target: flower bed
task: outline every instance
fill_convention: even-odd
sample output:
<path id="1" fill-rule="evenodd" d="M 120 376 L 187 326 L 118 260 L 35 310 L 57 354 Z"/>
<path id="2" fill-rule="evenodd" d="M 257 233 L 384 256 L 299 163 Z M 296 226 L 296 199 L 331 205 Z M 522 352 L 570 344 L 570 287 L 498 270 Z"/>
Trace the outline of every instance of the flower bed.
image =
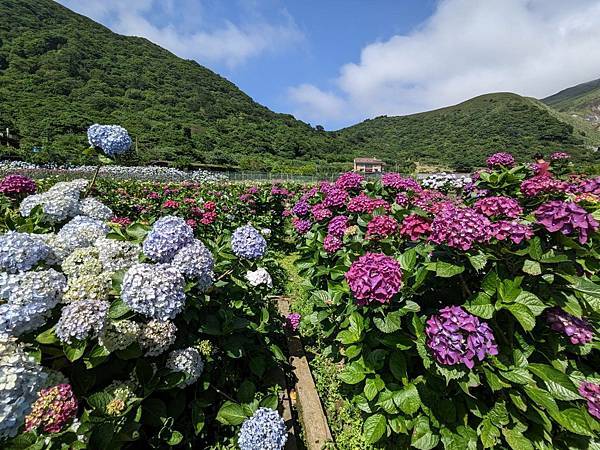
<path id="1" fill-rule="evenodd" d="M 490 168 L 475 174 L 463 191 L 442 192 L 422 187 L 412 179 L 386 173 L 379 183 L 360 179 L 356 174 L 341 177 L 336 183 L 306 189 L 294 208 L 291 222 L 303 244 L 298 267 L 311 294 L 311 304 L 301 321 L 301 328 L 315 337 L 320 353 L 342 364 L 343 394 L 365 415 L 362 430 L 366 444 L 388 448 L 593 448 L 598 445 L 599 420 L 598 327 L 600 315 L 600 234 L 600 179 L 588 180 L 565 176 L 565 158 L 529 165 L 516 165 L 510 154 L 497 154 L 488 159 Z"/>

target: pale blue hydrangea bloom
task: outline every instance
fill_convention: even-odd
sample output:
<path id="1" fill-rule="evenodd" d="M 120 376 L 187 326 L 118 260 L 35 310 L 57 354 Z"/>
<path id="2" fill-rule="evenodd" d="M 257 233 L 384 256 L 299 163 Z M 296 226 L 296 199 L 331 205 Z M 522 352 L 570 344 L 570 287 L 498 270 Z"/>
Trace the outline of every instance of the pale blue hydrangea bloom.
<path id="1" fill-rule="evenodd" d="M 34 359 L 25 352 L 22 346 L 18 344 L 14 338 L 4 338 L 0 336 L 0 440 L 15 436 L 25 419 L 37 397 L 38 391 L 44 387 L 46 376 L 41 367 Z"/>
<path id="2" fill-rule="evenodd" d="M 106 154 L 112 157 L 127 152 L 133 143 L 126 129 L 117 125 L 104 125 L 94 124 L 89 127 L 87 132 L 88 140 L 91 146 L 99 148 Z"/>
<path id="3" fill-rule="evenodd" d="M 113 211 L 109 207 L 105 205 L 97 199 L 91 197 L 87 197 L 79 202 L 79 214 L 85 216 L 91 217 L 91 218 L 103 221 L 107 221 L 114 217 Z"/>
<path id="4" fill-rule="evenodd" d="M 67 281 L 64 275 L 52 269 L 44 271 L 28 272 L 14 275 L 0 274 L 0 299 L 5 299 L 6 303 L 0 304 L 0 334 L 6 334 L 17 336 L 37 328 L 44 324 L 50 312 L 60 301 L 66 289 Z"/>
<path id="5" fill-rule="evenodd" d="M 200 354 L 196 348 L 191 347 L 181 350 L 175 350 L 170 353 L 166 362 L 166 367 L 172 371 L 185 373 L 187 377 L 179 386 L 181 388 L 195 383 L 202 374 L 204 367 L 204 363 Z"/>
<path id="6" fill-rule="evenodd" d="M 283 420 L 277 412 L 269 408 L 259 408 L 250 418 L 245 420 L 240 430 L 238 437 L 238 443 L 240 450 L 279 450 L 283 449 L 287 440 L 287 434 L 285 424 Z"/>
<path id="7" fill-rule="evenodd" d="M 88 181 L 80 179 L 69 182 L 61 182 L 57 183 L 46 192 L 26 197 L 20 204 L 20 212 L 23 217 L 28 217 L 36 206 L 41 206 L 44 220 L 51 223 L 58 223 L 63 221 L 78 214 L 79 208 L 79 197 L 81 192 L 87 185 Z"/>
<path id="8" fill-rule="evenodd" d="M 231 246 L 234 253 L 239 257 L 250 259 L 257 259 L 261 257 L 265 254 L 267 246 L 266 240 L 264 238 L 252 225 L 245 225 L 237 228 L 234 232 L 231 239 Z"/>
<path id="9" fill-rule="evenodd" d="M 212 282 L 213 276 L 214 259 L 209 249 L 199 240 L 194 240 L 192 243 L 180 249 L 173 258 L 171 264 L 185 276 L 189 278 L 197 279 L 204 290 L 209 287 Z"/>
<path id="10" fill-rule="evenodd" d="M 85 216 L 75 216 L 72 220 L 65 224 L 57 234 L 57 240 L 62 241 L 62 245 L 71 252 L 78 248 L 91 246 L 99 237 L 103 237 L 108 233 L 109 229 L 102 221 Z"/>
<path id="11" fill-rule="evenodd" d="M 0 269 L 12 273 L 29 270 L 39 262 L 49 256 L 50 248 L 42 241 L 26 233 L 22 233 L 9 230 L 6 234 L 0 235 Z"/>
<path id="12" fill-rule="evenodd" d="M 74 340 L 82 340 L 88 338 L 95 338 L 103 331 L 110 303 L 106 301 L 95 300 L 81 300 L 73 302 L 63 307 L 61 311 L 61 316 L 56 325 L 55 333 L 61 342 L 70 344 Z"/>
<path id="13" fill-rule="evenodd" d="M 124 277 L 121 288 L 121 298 L 132 310 L 148 317 L 160 320 L 172 319 L 183 309 L 185 302 L 185 295 L 184 291 L 185 281 L 181 273 L 170 264 L 136 264 L 129 268 Z"/>
<path id="14" fill-rule="evenodd" d="M 126 269 L 137 263 L 139 259 L 140 250 L 140 246 L 131 242 L 114 240 L 105 237 L 101 237 L 96 240 L 94 246 L 98 253 L 98 257 L 104 270 L 111 273 Z"/>
<path id="15" fill-rule="evenodd" d="M 174 216 L 165 216 L 156 221 L 147 236 L 143 244 L 143 251 L 146 256 L 157 262 L 165 263 L 170 262 L 178 251 L 185 246 L 191 244 L 194 240 L 193 230 L 182 218 Z"/>

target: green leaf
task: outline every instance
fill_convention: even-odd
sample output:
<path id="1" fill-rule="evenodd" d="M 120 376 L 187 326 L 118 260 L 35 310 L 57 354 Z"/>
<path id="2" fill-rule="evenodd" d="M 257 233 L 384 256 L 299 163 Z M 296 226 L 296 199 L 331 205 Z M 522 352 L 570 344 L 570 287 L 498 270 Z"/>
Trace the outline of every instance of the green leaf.
<path id="1" fill-rule="evenodd" d="M 487 263 L 487 259 L 488 260 L 486 255 L 482 253 L 481 253 L 477 255 L 468 255 L 469 260 L 472 266 L 478 271 L 483 269 Z"/>
<path id="2" fill-rule="evenodd" d="M 106 407 L 112 399 L 111 395 L 103 391 L 100 391 L 89 396 L 87 399 L 88 404 L 93 408 L 104 414 L 106 411 Z"/>
<path id="3" fill-rule="evenodd" d="M 415 267 L 417 259 L 417 254 L 414 248 L 406 251 L 400 256 L 399 260 L 401 268 L 405 271 L 411 271 Z"/>
<path id="4" fill-rule="evenodd" d="M 219 410 L 217 414 L 216 419 L 221 423 L 227 425 L 240 425 L 247 417 L 242 406 L 236 403 L 229 401 L 225 401 Z"/>
<path id="5" fill-rule="evenodd" d="M 439 436 L 431 431 L 429 423 L 429 419 L 425 416 L 419 416 L 415 422 L 411 438 L 411 446 L 421 450 L 430 450 L 436 447 L 439 442 Z"/>
<path id="6" fill-rule="evenodd" d="M 535 450 L 530 440 L 525 437 L 522 432 L 515 429 L 506 429 L 505 427 L 502 431 L 506 441 L 509 445 L 511 449 L 516 450 Z"/>
<path id="7" fill-rule="evenodd" d="M 365 397 L 370 401 L 374 399 L 380 391 L 384 389 L 385 384 L 381 378 L 378 376 L 373 378 L 368 378 L 365 383 L 364 390 Z"/>
<path id="8" fill-rule="evenodd" d="M 408 383 L 407 365 L 405 357 L 403 353 L 396 351 L 391 356 L 389 362 L 390 371 L 392 372 L 393 376 L 404 384 Z"/>
<path id="9" fill-rule="evenodd" d="M 201 432 L 205 425 L 205 421 L 206 419 L 201 402 L 197 400 L 192 402 L 191 409 L 191 417 L 192 423 L 194 430 L 194 434 L 197 435 Z"/>
<path id="10" fill-rule="evenodd" d="M 540 263 L 536 261 L 529 260 L 525 260 L 523 266 L 522 270 L 526 273 L 533 276 L 541 275 L 542 272 Z"/>
<path id="11" fill-rule="evenodd" d="M 338 376 L 344 383 L 349 384 L 356 384 L 360 382 L 365 379 L 365 374 L 364 367 L 356 361 L 355 361 L 350 364 L 345 366 L 345 368 L 340 372 Z"/>
<path id="12" fill-rule="evenodd" d="M 77 360 L 82 357 L 85 351 L 86 345 L 87 344 L 85 340 L 81 341 L 75 341 L 70 344 L 63 344 L 63 350 L 65 355 L 69 361 L 73 362 Z"/>
<path id="13" fill-rule="evenodd" d="M 595 427 L 595 420 L 586 412 L 580 409 L 572 408 L 568 408 L 559 412 L 563 419 L 558 422 L 568 430 L 579 435 L 595 437 L 596 435 L 593 427 Z"/>
<path id="14" fill-rule="evenodd" d="M 260 406 L 262 407 L 266 407 L 271 409 L 276 410 L 279 402 L 278 397 L 276 394 L 272 394 L 263 398 L 260 402 Z"/>
<path id="15" fill-rule="evenodd" d="M 394 393 L 394 401 L 400 410 L 406 414 L 411 415 L 418 411 L 421 405 L 421 400 L 417 389 L 414 384 L 409 384 L 401 390 Z"/>
<path id="16" fill-rule="evenodd" d="M 465 309 L 472 314 L 485 319 L 489 319 L 492 318 L 495 311 L 495 306 L 491 302 L 491 296 L 485 292 L 481 292 L 471 301 L 465 305 Z"/>
<path id="17" fill-rule="evenodd" d="M 440 277 L 447 278 L 457 275 L 464 272 L 465 268 L 461 265 L 457 265 L 449 263 L 442 261 L 437 261 L 426 264 L 426 269 L 430 271 L 435 271 L 436 276 Z"/>
<path id="18" fill-rule="evenodd" d="M 493 448 L 497 443 L 500 436 L 500 432 L 498 428 L 492 424 L 490 420 L 486 418 L 482 422 L 480 426 L 479 431 L 480 438 L 484 448 Z"/>
<path id="19" fill-rule="evenodd" d="M 553 397 L 559 400 L 569 401 L 570 400 L 579 400 L 581 398 L 576 387 L 567 375 L 548 365 L 535 363 L 528 366 L 529 370 L 541 379 L 543 380 L 548 390 Z"/>
<path id="20" fill-rule="evenodd" d="M 547 306 L 534 294 L 530 292 L 526 291 L 522 291 L 515 300 L 515 303 L 519 303 L 525 305 L 531 312 L 535 316 L 539 316 L 544 310 Z"/>
<path id="21" fill-rule="evenodd" d="M 528 249 L 530 257 L 538 262 L 541 259 L 543 252 L 540 239 L 537 235 L 534 238 L 529 241 Z"/>
<path id="22" fill-rule="evenodd" d="M 108 317 L 112 319 L 118 319 L 126 314 L 131 311 L 129 307 L 120 299 L 118 299 L 112 303 L 109 308 Z"/>
<path id="23" fill-rule="evenodd" d="M 399 311 L 395 311 L 385 315 L 383 319 L 379 317 L 376 317 L 372 320 L 377 328 L 384 333 L 392 333 L 401 329 L 401 318 L 404 314 Z"/>
<path id="24" fill-rule="evenodd" d="M 171 436 L 166 440 L 166 444 L 170 446 L 174 446 L 179 444 L 183 439 L 183 434 L 178 431 L 174 430 L 171 434 Z"/>
<path id="25" fill-rule="evenodd" d="M 167 408 L 166 404 L 161 400 L 157 398 L 147 398 L 142 404 L 142 420 L 143 422 L 155 427 L 159 427 L 163 426 L 164 420 L 168 417 Z"/>
<path id="26" fill-rule="evenodd" d="M 243 403 L 248 403 L 252 401 L 254 397 L 256 390 L 256 386 L 252 381 L 248 380 L 244 380 L 240 385 L 237 394 L 238 400 Z"/>
<path id="27" fill-rule="evenodd" d="M 526 305 L 518 303 L 512 303 L 514 304 L 503 305 L 503 308 L 508 309 L 515 317 L 526 331 L 531 331 L 535 326 L 535 317 L 531 311 Z"/>
<path id="28" fill-rule="evenodd" d="M 381 414 L 375 414 L 368 417 L 365 421 L 363 427 L 363 434 L 365 441 L 369 444 L 374 444 L 382 438 L 386 431 L 386 418 Z"/>
<path id="29" fill-rule="evenodd" d="M 38 342 L 42 344 L 54 344 L 60 342 L 55 334 L 55 328 L 53 327 L 37 335 L 36 340 Z"/>

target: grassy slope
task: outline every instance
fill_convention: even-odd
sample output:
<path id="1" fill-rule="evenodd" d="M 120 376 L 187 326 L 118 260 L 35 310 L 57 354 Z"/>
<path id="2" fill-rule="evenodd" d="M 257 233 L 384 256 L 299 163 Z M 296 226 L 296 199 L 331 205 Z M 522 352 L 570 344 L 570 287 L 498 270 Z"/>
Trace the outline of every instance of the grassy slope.
<path id="1" fill-rule="evenodd" d="M 592 107 L 596 107 L 600 106 L 600 78 L 589 82 L 580 84 L 563 90 L 553 95 L 541 100 L 545 104 L 557 110 L 568 114 L 569 118 L 575 115 L 581 118 L 585 118 L 592 113 Z M 598 121 L 595 124 L 597 130 Z M 599 115 L 596 111 L 595 115 Z"/>

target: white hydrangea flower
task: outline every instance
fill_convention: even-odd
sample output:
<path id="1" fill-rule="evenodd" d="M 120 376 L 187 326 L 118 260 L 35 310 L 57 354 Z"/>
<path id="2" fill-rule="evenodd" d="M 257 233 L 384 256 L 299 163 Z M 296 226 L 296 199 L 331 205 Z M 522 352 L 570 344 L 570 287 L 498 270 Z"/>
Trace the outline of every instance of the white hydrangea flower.
<path id="1" fill-rule="evenodd" d="M 262 268 L 259 268 L 255 271 L 247 271 L 246 276 L 247 281 L 251 286 L 256 287 L 261 285 L 265 285 L 269 288 L 272 288 L 273 286 L 272 278 L 266 269 Z"/>
<path id="2" fill-rule="evenodd" d="M 182 388 L 195 382 L 202 374 L 204 367 L 204 362 L 199 352 L 196 348 L 190 347 L 182 350 L 175 350 L 170 353 L 166 363 L 167 368 L 175 372 L 182 372 L 187 375 L 187 379 L 178 386 Z"/>
<path id="3" fill-rule="evenodd" d="M 96 240 L 94 245 L 98 252 L 98 257 L 105 271 L 110 272 L 115 272 L 127 269 L 133 265 L 138 263 L 140 250 L 140 246 L 131 242 L 114 240 L 102 236 Z"/>
<path id="4" fill-rule="evenodd" d="M 110 305 L 107 301 L 87 300 L 78 301 L 70 303 L 62 308 L 61 316 L 56 325 L 55 333 L 61 342 L 70 344 L 74 340 L 82 340 L 88 338 L 95 338 L 103 331 L 108 311 Z"/>
<path id="5" fill-rule="evenodd" d="M 167 321 L 152 320 L 143 326 L 139 341 L 142 348 L 146 350 L 145 355 L 148 356 L 157 356 L 165 351 L 175 342 L 177 329 L 174 323 Z"/>
<path id="6" fill-rule="evenodd" d="M 98 274 L 85 273 L 78 276 L 69 277 L 67 290 L 63 297 L 63 301 L 67 303 L 84 300 L 108 300 L 109 295 L 112 285 L 112 281 L 111 274 L 107 272 L 103 272 Z"/>
<path id="7" fill-rule="evenodd" d="M 97 275 L 101 273 L 103 269 L 102 265 L 99 259 L 99 252 L 97 248 L 90 246 L 75 249 L 69 256 L 65 258 L 61 266 L 63 273 L 70 277 L 78 277 L 84 275 Z"/>
<path id="8" fill-rule="evenodd" d="M 79 202 L 79 214 L 81 215 L 90 217 L 98 220 L 107 221 L 114 217 L 113 211 L 109 207 L 105 205 L 97 199 L 91 197 L 87 197 Z"/>
<path id="9" fill-rule="evenodd" d="M 140 324 L 130 320 L 121 320 L 119 321 L 113 321 L 109 322 L 98 339 L 99 343 L 108 349 L 109 351 L 122 350 L 126 348 L 140 338 L 141 328 Z"/>

